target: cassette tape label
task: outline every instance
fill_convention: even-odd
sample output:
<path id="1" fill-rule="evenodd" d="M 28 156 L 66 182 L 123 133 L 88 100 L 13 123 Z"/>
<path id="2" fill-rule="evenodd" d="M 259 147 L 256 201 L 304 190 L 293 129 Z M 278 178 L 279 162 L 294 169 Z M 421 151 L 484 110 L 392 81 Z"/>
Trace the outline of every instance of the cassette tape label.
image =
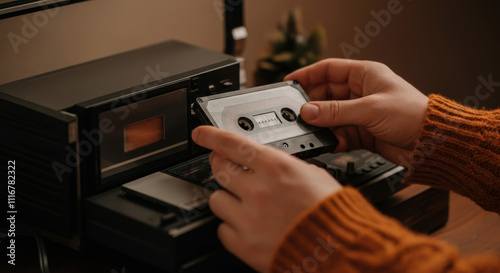
<path id="1" fill-rule="evenodd" d="M 203 123 L 241 134 L 263 144 L 274 146 L 293 154 L 301 152 L 331 150 L 337 145 L 337 139 L 328 129 L 311 126 L 300 119 L 300 109 L 309 99 L 297 83 L 285 82 L 261 87 L 253 88 L 205 97 L 199 97 L 194 106 L 195 112 Z"/>
<path id="2" fill-rule="evenodd" d="M 240 133 L 260 143 L 267 144 L 283 138 L 283 136 L 290 137 L 295 137 L 303 134 L 307 131 L 306 126 L 295 123 L 296 119 L 290 118 L 287 120 L 280 115 L 275 114 L 283 112 L 281 108 L 286 108 L 288 113 L 299 113 L 302 105 L 307 102 L 301 94 L 297 94 L 296 90 L 289 86 L 285 86 L 279 88 L 240 95 L 236 97 L 229 97 L 212 100 L 207 103 L 207 110 L 212 113 L 217 127 L 223 128 Z M 246 128 L 252 128 L 250 131 Z"/>
<path id="3" fill-rule="evenodd" d="M 281 124 L 281 122 L 274 111 L 267 113 L 258 115 L 254 115 L 253 117 L 257 122 L 257 126 L 258 124 L 259 128 L 263 128 L 267 127 Z"/>

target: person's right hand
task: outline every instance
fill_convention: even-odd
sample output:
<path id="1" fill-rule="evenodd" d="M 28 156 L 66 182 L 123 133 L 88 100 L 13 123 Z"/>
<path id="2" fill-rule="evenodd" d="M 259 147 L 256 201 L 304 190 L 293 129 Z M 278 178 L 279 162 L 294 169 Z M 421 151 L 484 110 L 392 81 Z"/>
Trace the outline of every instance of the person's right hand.
<path id="1" fill-rule="evenodd" d="M 375 62 L 340 59 L 327 59 L 288 74 L 283 80 L 297 80 L 308 94 L 312 101 L 304 105 L 301 110 L 301 116 L 308 123 L 318 126 L 331 128 L 339 140 L 339 145 L 335 152 L 363 148 L 377 153 L 398 164 L 405 164 L 398 161 L 398 155 L 408 157 L 420 133 L 421 127 L 424 121 L 428 101 L 427 97 L 383 64 Z"/>

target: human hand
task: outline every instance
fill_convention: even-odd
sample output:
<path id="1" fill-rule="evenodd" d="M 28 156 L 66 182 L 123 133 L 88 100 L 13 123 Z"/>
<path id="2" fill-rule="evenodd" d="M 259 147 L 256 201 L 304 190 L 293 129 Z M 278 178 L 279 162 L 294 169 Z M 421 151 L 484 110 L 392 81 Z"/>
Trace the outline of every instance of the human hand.
<path id="1" fill-rule="evenodd" d="M 197 144 L 212 150 L 210 161 L 213 173 L 218 182 L 226 190 L 217 190 L 210 196 L 209 205 L 214 214 L 223 221 L 218 228 L 218 235 L 223 245 L 236 256 L 258 271 L 265 272 L 269 268 L 273 254 L 288 229 L 297 219 L 299 215 L 324 198 L 341 189 L 341 185 L 330 176 L 326 171 L 272 147 L 260 144 L 240 135 L 209 126 L 200 126 L 193 131 L 192 138 Z"/>
<path id="2" fill-rule="evenodd" d="M 375 62 L 340 59 L 327 59 L 298 70 L 286 76 L 283 80 L 297 80 L 309 95 L 312 101 L 304 105 L 301 110 L 301 116 L 307 122 L 313 125 L 324 127 L 330 127 L 339 140 L 339 144 L 335 151 L 342 151 L 362 148 L 378 153 L 395 163 L 400 155 L 408 157 L 420 133 L 421 127 L 424 121 L 428 101 L 427 97 L 383 64 Z"/>

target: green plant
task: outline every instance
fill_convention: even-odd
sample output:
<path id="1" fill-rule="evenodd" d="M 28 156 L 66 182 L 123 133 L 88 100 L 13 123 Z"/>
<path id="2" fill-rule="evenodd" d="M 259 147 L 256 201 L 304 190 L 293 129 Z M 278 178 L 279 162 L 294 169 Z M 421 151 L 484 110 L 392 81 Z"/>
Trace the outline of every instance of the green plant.
<path id="1" fill-rule="evenodd" d="M 292 10 L 284 24 L 279 24 L 276 32 L 272 34 L 269 40 L 269 45 L 263 53 L 261 58 L 257 61 L 256 80 L 256 84 L 259 85 L 281 81 L 285 75 L 297 69 L 311 64 L 319 60 L 326 44 L 325 32 L 323 27 L 319 25 L 314 28 L 308 36 L 306 34 L 303 29 L 302 14 L 300 9 L 297 8 Z"/>

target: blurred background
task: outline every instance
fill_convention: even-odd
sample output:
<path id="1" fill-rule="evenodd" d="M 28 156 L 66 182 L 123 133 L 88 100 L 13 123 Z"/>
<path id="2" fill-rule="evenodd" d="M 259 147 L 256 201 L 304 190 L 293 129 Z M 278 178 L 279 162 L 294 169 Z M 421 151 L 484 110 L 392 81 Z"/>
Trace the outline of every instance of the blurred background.
<path id="1" fill-rule="evenodd" d="M 379 0 L 371 1 L 313 0 L 309 1 L 289 0 L 253 0 L 244 2 L 245 24 L 248 30 L 248 36 L 243 54 L 245 58 L 249 87 L 259 83 L 255 76 L 259 59 L 268 52 L 271 39 L 275 41 L 279 24 L 286 24 L 289 13 L 297 9 L 302 16 L 297 25 L 306 38 L 320 28 L 321 58 L 329 57 L 373 60 L 385 63 L 424 93 L 441 93 L 463 103 L 478 107 L 497 108 L 500 104 L 500 2 L 492 0 L 482 1 Z M 147 0 L 143 1 L 125 0 L 96 0 L 82 2 L 60 7 L 52 11 L 41 11 L 0 20 L 0 84 L 115 54 L 170 39 L 176 39 L 217 51 L 224 51 L 224 25 L 223 16 L 224 6 L 221 0 L 191 1 L 169 0 Z"/>
<path id="2" fill-rule="evenodd" d="M 298 59 L 298 64 L 303 65 L 321 58 L 344 58 L 373 60 L 383 62 L 424 93 L 439 93 L 471 106 L 491 109 L 500 107 L 500 1 L 494 0 L 473 1 L 391 0 L 364 1 L 360 0 L 247 0 L 244 4 L 244 20 L 249 34 L 243 52 L 248 79 L 247 88 L 265 82 L 261 74 L 263 68 L 272 70 L 284 63 Z M 175 39 L 220 52 L 224 51 L 224 12 L 226 8 L 220 0 L 190 1 L 173 0 L 88 0 L 50 10 L 44 10 L 0 20 L 0 84 L 90 61 L 171 39 Z M 88 260 L 59 249 L 52 257 L 60 257 L 59 272 L 73 272 L 72 264 L 86 264 L 84 270 L 96 272 L 125 272 L 121 264 L 96 265 L 96 270 L 88 270 Z M 18 246 L 18 252 L 25 255 L 18 255 L 21 272 L 39 272 L 36 264 L 34 242 L 30 242 L 29 246 Z M 275 45 L 284 41 L 287 35 L 298 41 L 305 42 L 312 46 L 301 56 L 286 51 L 272 50 L 271 43 Z M 286 71 L 273 71 L 273 76 L 280 78 Z M 24 256 L 30 257 L 28 261 L 22 260 Z M 293 64 L 284 67 L 297 67 Z"/>

